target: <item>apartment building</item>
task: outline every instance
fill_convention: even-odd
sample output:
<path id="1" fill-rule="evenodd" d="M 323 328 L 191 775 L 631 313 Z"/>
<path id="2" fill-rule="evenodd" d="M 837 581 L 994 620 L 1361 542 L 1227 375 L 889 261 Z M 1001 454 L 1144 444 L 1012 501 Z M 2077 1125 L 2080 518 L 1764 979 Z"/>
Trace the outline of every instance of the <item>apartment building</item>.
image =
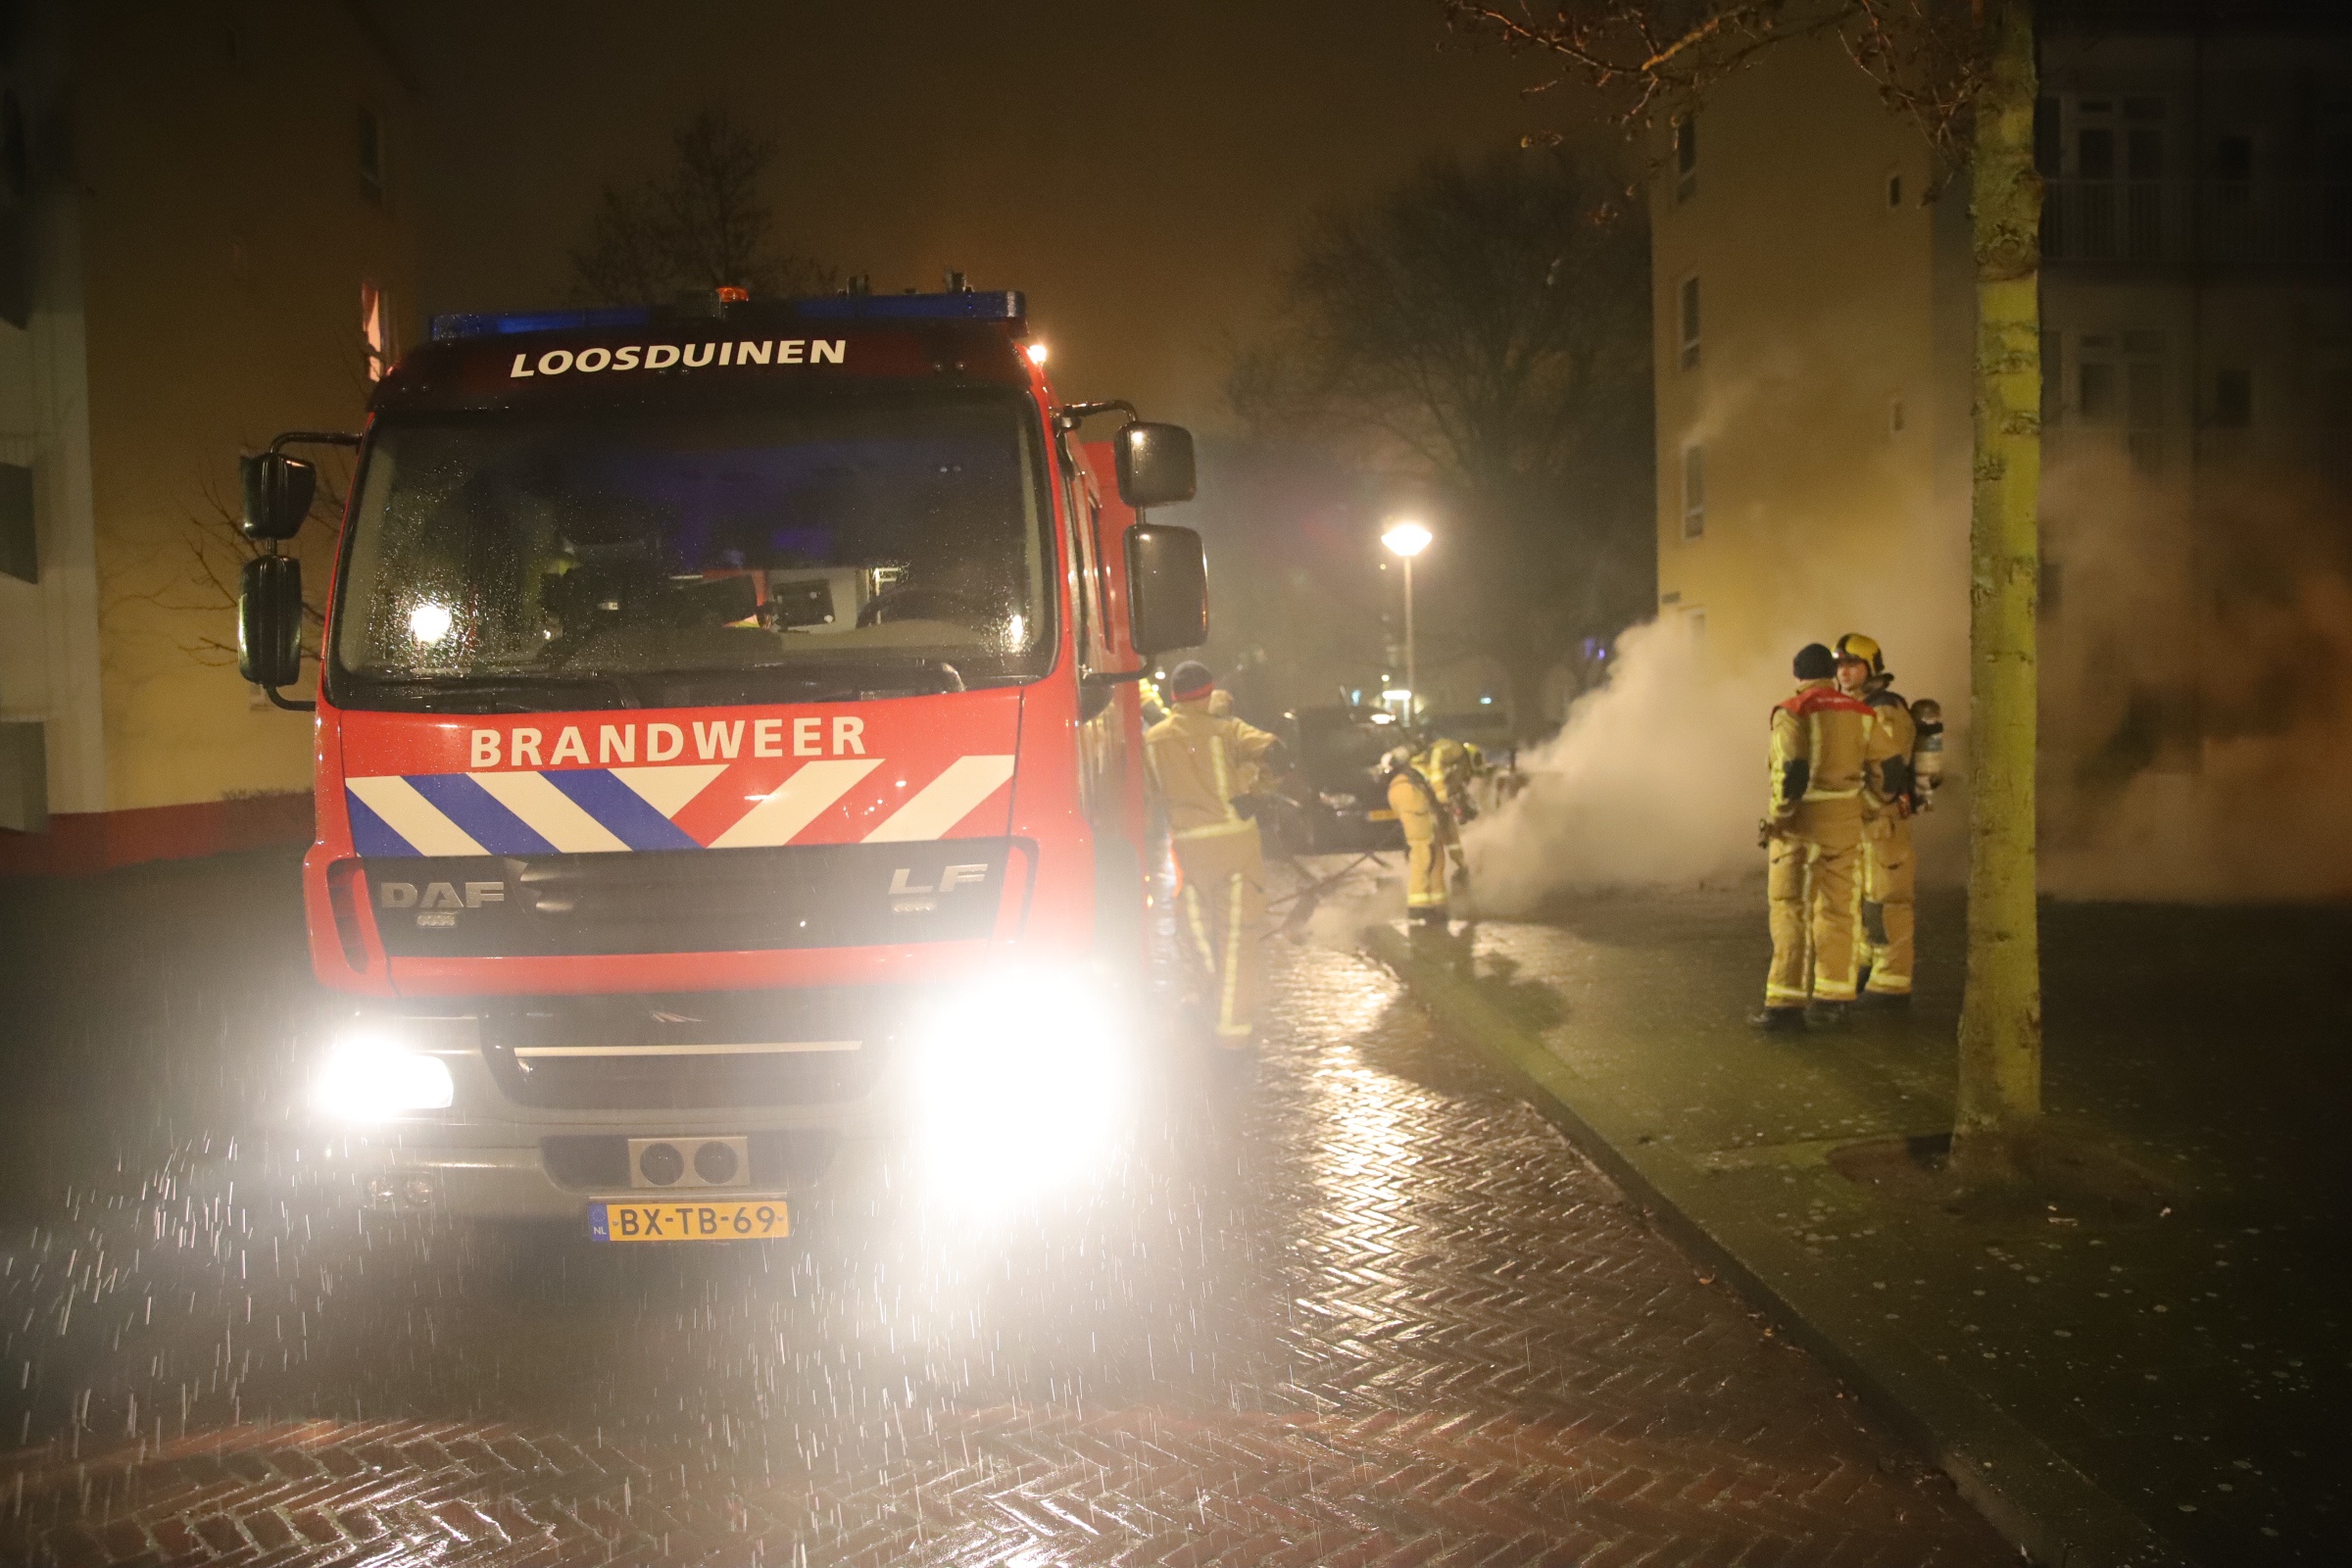
<path id="1" fill-rule="evenodd" d="M 409 147 L 415 89 L 361 5 L 346 0 L 52 1 L 0 13 L 0 871 L 67 871 L 308 835 L 311 726 L 304 715 L 277 710 L 236 677 L 234 653 L 236 458 L 287 428 L 357 428 L 372 377 L 389 360 L 416 296 Z M 320 528 L 304 544 L 320 582 L 331 544 Z"/>
<path id="2" fill-rule="evenodd" d="M 2046 182 L 2042 282 L 2044 391 L 2042 641 L 2045 830 L 2065 838 L 2064 812 L 2161 774 L 2190 792 L 2217 746 L 2291 717 L 2213 669 L 2248 655 L 2247 624 L 2291 641 L 2293 579 L 2352 537 L 2345 498 L 2352 439 L 2352 52 L 2341 8 L 2300 4 L 2051 4 L 2042 6 L 2037 155 Z M 1725 83 L 1663 144 L 1652 188 L 1660 615 L 1682 619 L 1718 674 L 1775 685 L 1797 644 L 1863 629 L 1886 643 L 1907 692 L 1943 697 L 1965 760 L 1974 292 L 1964 172 L 1939 170 L 1917 126 L 1889 111 L 1834 39 L 1782 46 Z"/>

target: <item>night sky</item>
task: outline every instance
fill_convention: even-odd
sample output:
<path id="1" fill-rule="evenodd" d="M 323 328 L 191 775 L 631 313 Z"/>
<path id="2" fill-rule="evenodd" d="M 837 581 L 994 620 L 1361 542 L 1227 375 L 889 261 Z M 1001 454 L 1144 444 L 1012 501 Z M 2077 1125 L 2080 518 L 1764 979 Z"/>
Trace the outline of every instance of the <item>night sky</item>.
<path id="1" fill-rule="evenodd" d="M 1224 419 L 1219 387 L 1232 343 L 1260 320 L 1298 237 L 1317 210 L 1373 194 L 1436 151 L 1504 148 L 1565 108 L 1556 97 L 1523 100 L 1516 87 L 1541 76 L 1531 64 L 1450 43 L 1437 0 L 1210 0 L 1104 6 L 915 0 L 885 6 L 718 0 L 655 7 L 631 0 L 484 6 L 477 0 L 418 0 L 381 14 L 421 87 L 415 176 L 423 249 L 423 312 L 525 306 L 559 300 L 568 277 L 564 254 L 606 179 L 636 180 L 666 163 L 670 131 L 698 107 L 716 104 L 781 143 L 773 193 L 783 247 L 872 277 L 876 290 L 938 286 L 944 269 L 962 269 L 976 287 L 1023 287 L 1065 396 L 1132 398 L 1149 414 L 1213 427 Z"/>

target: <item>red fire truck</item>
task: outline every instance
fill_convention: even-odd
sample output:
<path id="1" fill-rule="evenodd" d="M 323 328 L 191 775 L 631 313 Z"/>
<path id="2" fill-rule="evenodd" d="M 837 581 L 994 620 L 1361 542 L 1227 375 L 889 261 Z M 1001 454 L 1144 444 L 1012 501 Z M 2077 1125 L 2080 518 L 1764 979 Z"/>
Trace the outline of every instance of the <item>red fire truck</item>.
<path id="1" fill-rule="evenodd" d="M 1146 942 L 1147 848 L 1137 681 L 1152 658 L 1206 637 L 1201 541 L 1142 510 L 1191 498 L 1193 444 L 1186 430 L 1139 420 L 1126 405 L 1072 405 L 1058 399 L 1017 293 L 858 294 L 771 303 L 722 293 L 706 307 L 445 318 L 381 382 L 364 435 L 282 435 L 244 464 L 245 528 L 266 552 L 247 564 L 240 607 L 242 672 L 283 706 L 302 674 L 303 598 L 297 558 L 277 552 L 311 509 L 316 471 L 288 450 L 326 440 L 358 448 L 318 653 L 315 843 L 304 863 L 312 965 L 333 1003 L 313 1099 L 380 1200 L 468 1215 L 582 1218 L 599 1241 L 779 1235 L 845 1119 L 857 1115 L 895 1055 L 1079 1027 L 1104 966 L 1134 968 Z M 1111 441 L 1082 446 L 1087 417 L 1124 410 Z"/>

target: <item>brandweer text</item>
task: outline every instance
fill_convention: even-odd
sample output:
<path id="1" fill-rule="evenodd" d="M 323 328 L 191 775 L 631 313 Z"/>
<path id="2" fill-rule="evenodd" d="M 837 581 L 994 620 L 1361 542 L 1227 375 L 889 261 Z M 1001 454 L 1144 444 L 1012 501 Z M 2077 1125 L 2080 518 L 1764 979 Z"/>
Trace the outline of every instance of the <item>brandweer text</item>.
<path id="1" fill-rule="evenodd" d="M 741 719 L 680 724 L 654 722 L 643 725 L 643 762 L 659 763 L 680 760 L 688 748 L 689 732 L 697 760 L 726 760 L 748 755 L 754 758 L 865 756 L 861 717 L 831 716 L 829 746 L 825 732 L 828 720 L 818 717 Z M 476 770 L 504 767 L 552 767 L 571 763 L 586 766 L 638 763 L 640 725 L 597 725 L 593 759 L 585 726 L 564 726 L 550 743 L 544 729 L 520 726 L 506 730 L 483 728 L 470 730 L 469 768 Z"/>

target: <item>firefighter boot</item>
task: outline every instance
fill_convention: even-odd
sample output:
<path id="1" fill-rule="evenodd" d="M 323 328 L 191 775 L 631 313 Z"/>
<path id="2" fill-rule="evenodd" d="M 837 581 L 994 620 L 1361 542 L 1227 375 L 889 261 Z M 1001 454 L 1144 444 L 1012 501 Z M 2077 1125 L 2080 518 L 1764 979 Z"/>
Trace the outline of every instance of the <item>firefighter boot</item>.
<path id="1" fill-rule="evenodd" d="M 1750 1026 L 1761 1032 L 1783 1032 L 1801 1028 L 1805 1020 L 1805 1008 L 1797 1006 L 1768 1005 L 1747 1016 Z"/>
<path id="2" fill-rule="evenodd" d="M 1884 834 L 1866 845 L 1863 897 L 1878 907 L 1884 941 L 1872 947 L 1866 995 L 1874 1002 L 1899 1003 L 1910 995 L 1915 955 L 1916 901 L 1912 826 L 1908 819 L 1897 817 L 1887 824 Z"/>

